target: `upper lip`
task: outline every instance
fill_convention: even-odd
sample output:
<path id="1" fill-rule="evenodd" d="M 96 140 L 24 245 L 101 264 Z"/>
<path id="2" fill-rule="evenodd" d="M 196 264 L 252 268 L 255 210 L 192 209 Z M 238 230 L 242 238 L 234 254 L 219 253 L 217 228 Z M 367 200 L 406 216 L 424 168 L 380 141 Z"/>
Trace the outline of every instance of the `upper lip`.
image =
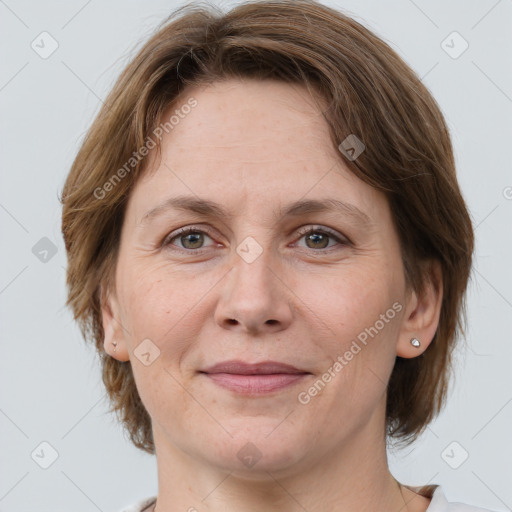
<path id="1" fill-rule="evenodd" d="M 216 373 L 223 373 L 245 375 L 283 374 L 297 374 L 310 373 L 308 372 L 297 368 L 291 365 L 275 361 L 265 361 L 251 364 L 240 360 L 230 360 L 228 361 L 220 362 L 201 371 L 203 373 L 207 373 L 211 374 Z"/>

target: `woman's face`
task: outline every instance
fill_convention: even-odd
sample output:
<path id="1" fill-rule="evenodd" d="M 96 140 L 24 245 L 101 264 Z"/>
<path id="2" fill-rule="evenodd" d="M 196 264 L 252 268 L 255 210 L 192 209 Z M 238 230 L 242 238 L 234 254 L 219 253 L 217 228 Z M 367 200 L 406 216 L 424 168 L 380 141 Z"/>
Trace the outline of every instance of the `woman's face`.
<path id="1" fill-rule="evenodd" d="M 331 144 L 327 124 L 306 89 L 277 81 L 230 81 L 188 90 L 166 118 L 180 110 L 179 122 L 162 137 L 162 160 L 151 160 L 153 168 L 140 179 L 131 194 L 125 214 L 116 273 L 116 289 L 103 316 L 107 338 L 121 344 L 115 357 L 130 359 L 140 396 L 152 419 L 157 452 L 185 455 L 206 464 L 259 476 L 267 471 L 290 471 L 326 460 L 359 439 L 369 446 L 383 438 L 386 385 L 394 364 L 409 308 L 397 235 L 386 198 L 345 169 L 344 158 Z M 235 361 L 253 364 L 272 361 L 296 368 L 259 367 L 265 375 L 254 375 L 255 368 L 230 365 L 207 373 L 213 365 Z M 179 109 L 192 97 L 198 102 L 193 108 Z"/>

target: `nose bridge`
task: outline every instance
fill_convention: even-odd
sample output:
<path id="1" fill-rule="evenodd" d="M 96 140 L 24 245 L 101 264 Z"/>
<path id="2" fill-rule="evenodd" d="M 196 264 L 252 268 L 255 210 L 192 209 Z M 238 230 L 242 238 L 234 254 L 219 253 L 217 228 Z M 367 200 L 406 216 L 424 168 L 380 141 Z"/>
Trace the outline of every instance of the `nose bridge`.
<path id="1" fill-rule="evenodd" d="M 228 274 L 223 295 L 217 310 L 217 321 L 225 327 L 235 325 L 250 331 L 273 329 L 281 329 L 287 326 L 291 320 L 291 312 L 288 295 L 284 286 L 276 275 L 280 261 L 275 257 L 269 236 L 255 235 L 244 238 L 235 249 L 232 256 L 232 270 Z"/>
<path id="2" fill-rule="evenodd" d="M 233 275 L 232 279 L 238 282 L 237 286 L 248 286 L 254 289 L 260 288 L 270 294 L 272 288 L 271 277 L 273 274 L 271 270 L 272 266 L 275 262 L 272 253 L 272 248 L 268 239 L 259 236 L 260 243 L 254 236 L 247 236 L 236 248 L 236 255 L 233 256 Z"/>

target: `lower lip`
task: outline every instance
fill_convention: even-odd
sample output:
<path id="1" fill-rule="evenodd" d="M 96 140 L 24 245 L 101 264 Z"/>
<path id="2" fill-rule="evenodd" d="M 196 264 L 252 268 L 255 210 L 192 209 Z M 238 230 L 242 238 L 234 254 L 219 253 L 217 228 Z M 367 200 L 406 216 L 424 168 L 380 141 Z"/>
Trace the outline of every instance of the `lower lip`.
<path id="1" fill-rule="evenodd" d="M 246 375 L 222 373 L 217 373 L 213 374 L 206 374 L 214 383 L 226 389 L 243 394 L 260 394 L 269 393 L 292 385 L 304 379 L 308 374 L 276 374 L 254 375 Z"/>

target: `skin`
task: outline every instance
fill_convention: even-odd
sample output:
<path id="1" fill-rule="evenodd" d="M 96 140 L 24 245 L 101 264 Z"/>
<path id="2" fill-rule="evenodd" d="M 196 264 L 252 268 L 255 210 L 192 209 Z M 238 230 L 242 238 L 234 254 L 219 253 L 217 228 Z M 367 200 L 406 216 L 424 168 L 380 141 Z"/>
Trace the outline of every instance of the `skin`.
<path id="1" fill-rule="evenodd" d="M 152 419 L 159 478 L 157 511 L 294 511 L 425 511 L 431 501 L 398 484 L 389 471 L 386 456 L 384 423 L 386 388 L 396 357 L 417 357 L 427 348 L 437 329 L 442 296 L 439 269 L 433 265 L 432 280 L 421 296 L 407 289 L 397 236 L 386 197 L 357 178 L 347 169 L 344 159 L 331 142 L 319 102 L 302 86 L 268 81 L 232 80 L 187 89 L 180 105 L 193 95 L 198 105 L 163 138 L 161 161 L 151 152 L 148 169 L 130 194 L 122 230 L 114 288 L 102 304 L 106 352 L 122 361 L 131 361 L 139 394 Z M 273 360 L 287 363 L 312 373 L 301 382 L 267 395 L 247 397 L 222 388 L 198 371 L 228 358 L 254 362 Z M 396 302 L 403 307 L 323 389 L 306 404 L 298 402 L 298 393 L 308 390 L 365 329 L 373 325 Z M 225 219 L 171 209 L 143 223 L 144 214 L 168 198 L 184 194 L 217 202 L 232 213 Z M 368 215 L 367 225 L 345 212 L 310 213 L 287 219 L 274 214 L 294 200 L 336 198 L 354 206 Z M 249 235 L 263 251 L 249 264 L 236 250 Z M 262 454 L 255 465 L 247 468 L 236 455 L 249 442 Z M 146 357 L 152 364 L 144 365 L 135 354 L 144 338 L 161 352 Z M 180 228 L 189 226 L 210 234 L 171 236 Z M 321 240 L 315 244 L 297 230 L 309 226 Z M 412 336 L 422 340 L 419 350 L 409 343 Z M 336 231 L 334 236 L 317 233 L 321 227 Z"/>

